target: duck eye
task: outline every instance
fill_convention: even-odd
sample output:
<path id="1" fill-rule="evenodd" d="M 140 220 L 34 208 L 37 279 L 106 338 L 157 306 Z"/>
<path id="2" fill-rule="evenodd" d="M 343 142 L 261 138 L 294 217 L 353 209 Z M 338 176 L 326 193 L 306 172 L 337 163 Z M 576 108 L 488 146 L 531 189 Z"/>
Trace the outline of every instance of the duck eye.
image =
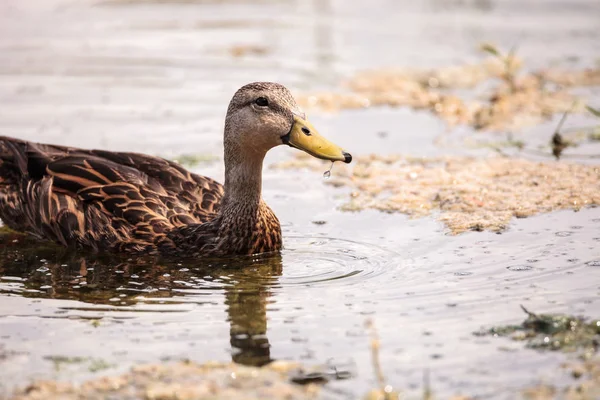
<path id="1" fill-rule="evenodd" d="M 255 100 L 255 104 L 261 107 L 266 107 L 268 106 L 268 102 L 267 98 L 264 97 L 260 97 Z"/>

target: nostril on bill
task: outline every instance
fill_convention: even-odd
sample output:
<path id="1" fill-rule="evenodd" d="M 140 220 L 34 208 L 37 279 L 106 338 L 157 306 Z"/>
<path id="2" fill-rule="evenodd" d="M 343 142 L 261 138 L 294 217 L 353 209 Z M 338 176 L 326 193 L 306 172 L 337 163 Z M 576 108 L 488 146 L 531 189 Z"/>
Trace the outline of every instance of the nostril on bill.
<path id="1" fill-rule="evenodd" d="M 311 136 L 311 134 L 310 130 L 306 127 L 302 127 L 301 129 L 303 133 L 307 136 Z"/>
<path id="2" fill-rule="evenodd" d="M 352 161 L 352 157 L 351 154 L 347 153 L 348 152 L 343 152 L 344 158 L 344 162 L 346 163 L 350 163 Z"/>

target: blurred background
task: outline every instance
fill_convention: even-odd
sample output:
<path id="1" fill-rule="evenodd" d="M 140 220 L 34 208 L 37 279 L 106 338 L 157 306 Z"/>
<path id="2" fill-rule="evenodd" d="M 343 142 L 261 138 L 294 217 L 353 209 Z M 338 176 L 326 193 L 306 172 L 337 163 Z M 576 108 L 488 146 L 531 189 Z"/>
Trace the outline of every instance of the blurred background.
<path id="1" fill-rule="evenodd" d="M 26 1 L 5 0 L 0 3 L 0 129 L 2 134 L 32 140 L 74 145 L 175 155 L 184 152 L 220 152 L 222 123 L 227 103 L 236 89 L 245 83 L 261 80 L 277 81 L 291 88 L 296 94 L 335 87 L 344 78 L 360 70 L 382 68 L 434 68 L 476 62 L 483 57 L 478 47 L 486 41 L 506 50 L 516 47 L 530 69 L 555 65 L 589 67 L 594 65 L 600 52 L 599 23 L 600 8 L 597 2 L 582 0 L 528 1 L 506 0 L 343 1 L 327 0 L 220 1 L 216 0 L 61 0 Z M 394 122 L 402 130 L 402 119 Z"/>

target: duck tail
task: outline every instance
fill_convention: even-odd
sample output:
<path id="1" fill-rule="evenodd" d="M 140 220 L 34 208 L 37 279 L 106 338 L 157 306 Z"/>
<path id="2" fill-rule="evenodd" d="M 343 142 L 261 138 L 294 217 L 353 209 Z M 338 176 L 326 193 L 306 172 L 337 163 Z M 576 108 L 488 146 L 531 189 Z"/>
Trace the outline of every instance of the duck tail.
<path id="1" fill-rule="evenodd" d="M 4 186 L 19 183 L 27 174 L 27 157 L 26 153 L 27 149 L 27 142 L 21 140 L 8 137 L 0 136 L 0 185 Z"/>

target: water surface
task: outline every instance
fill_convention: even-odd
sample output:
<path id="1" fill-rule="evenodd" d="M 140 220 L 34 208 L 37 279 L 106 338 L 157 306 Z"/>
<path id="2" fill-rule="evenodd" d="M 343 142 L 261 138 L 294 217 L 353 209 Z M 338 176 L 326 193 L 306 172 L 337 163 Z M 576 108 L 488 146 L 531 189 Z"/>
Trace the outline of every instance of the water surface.
<path id="1" fill-rule="evenodd" d="M 256 366 L 277 359 L 342 366 L 355 372 L 354 378 L 329 384 L 325 395 L 335 398 L 357 398 L 375 385 L 365 320 L 373 319 L 382 341 L 382 367 L 390 383 L 401 390 L 420 392 L 425 371 L 429 371 L 432 390 L 441 397 L 460 393 L 491 398 L 513 398 L 513 391 L 542 379 L 548 382 L 569 383 L 559 366 L 566 356 L 523 349 L 519 343 L 471 335 L 481 327 L 522 321 L 521 303 L 533 311 L 583 314 L 598 317 L 600 286 L 600 208 L 560 212 L 514 221 L 506 233 L 473 232 L 451 237 L 435 217 L 413 220 L 404 216 L 374 212 L 344 213 L 336 209 L 348 193 L 322 184 L 321 174 L 310 171 L 274 171 L 266 167 L 263 196 L 283 223 L 285 250 L 277 256 L 194 263 L 127 260 L 76 254 L 5 231 L 0 237 L 0 396 L 39 377 L 78 381 L 100 374 L 115 374 L 137 363 L 183 359 L 233 361 Z M 434 67 L 476 61 L 479 41 L 486 40 L 508 48 L 517 42 L 529 68 L 558 64 L 576 68 L 592 65 L 600 49 L 597 2 L 580 0 L 522 4 L 513 0 L 396 2 L 298 1 L 255 2 L 229 1 L 47 1 L 38 3 L 9 0 L 0 4 L 0 132 L 18 138 L 76 146 L 145 152 L 171 157 L 186 153 L 220 155 L 224 112 L 234 90 L 251 80 L 275 80 L 302 92 L 331 87 L 345 74 L 365 68 L 393 66 Z M 434 156 L 451 153 L 481 154 L 459 145 L 459 136 L 475 134 L 464 127 L 449 132 L 442 122 L 427 113 L 408 110 L 372 109 L 311 117 L 322 133 L 357 155 L 372 152 Z M 555 121 L 520 133 L 533 145 L 546 142 Z M 220 161 L 193 166 L 194 171 L 222 180 Z M 266 164 L 292 156 L 292 150 L 280 148 L 270 154 Z M 434 144 L 434 139 L 445 133 L 444 147 Z M 574 123 L 587 124 L 589 119 L 574 119 Z"/>

